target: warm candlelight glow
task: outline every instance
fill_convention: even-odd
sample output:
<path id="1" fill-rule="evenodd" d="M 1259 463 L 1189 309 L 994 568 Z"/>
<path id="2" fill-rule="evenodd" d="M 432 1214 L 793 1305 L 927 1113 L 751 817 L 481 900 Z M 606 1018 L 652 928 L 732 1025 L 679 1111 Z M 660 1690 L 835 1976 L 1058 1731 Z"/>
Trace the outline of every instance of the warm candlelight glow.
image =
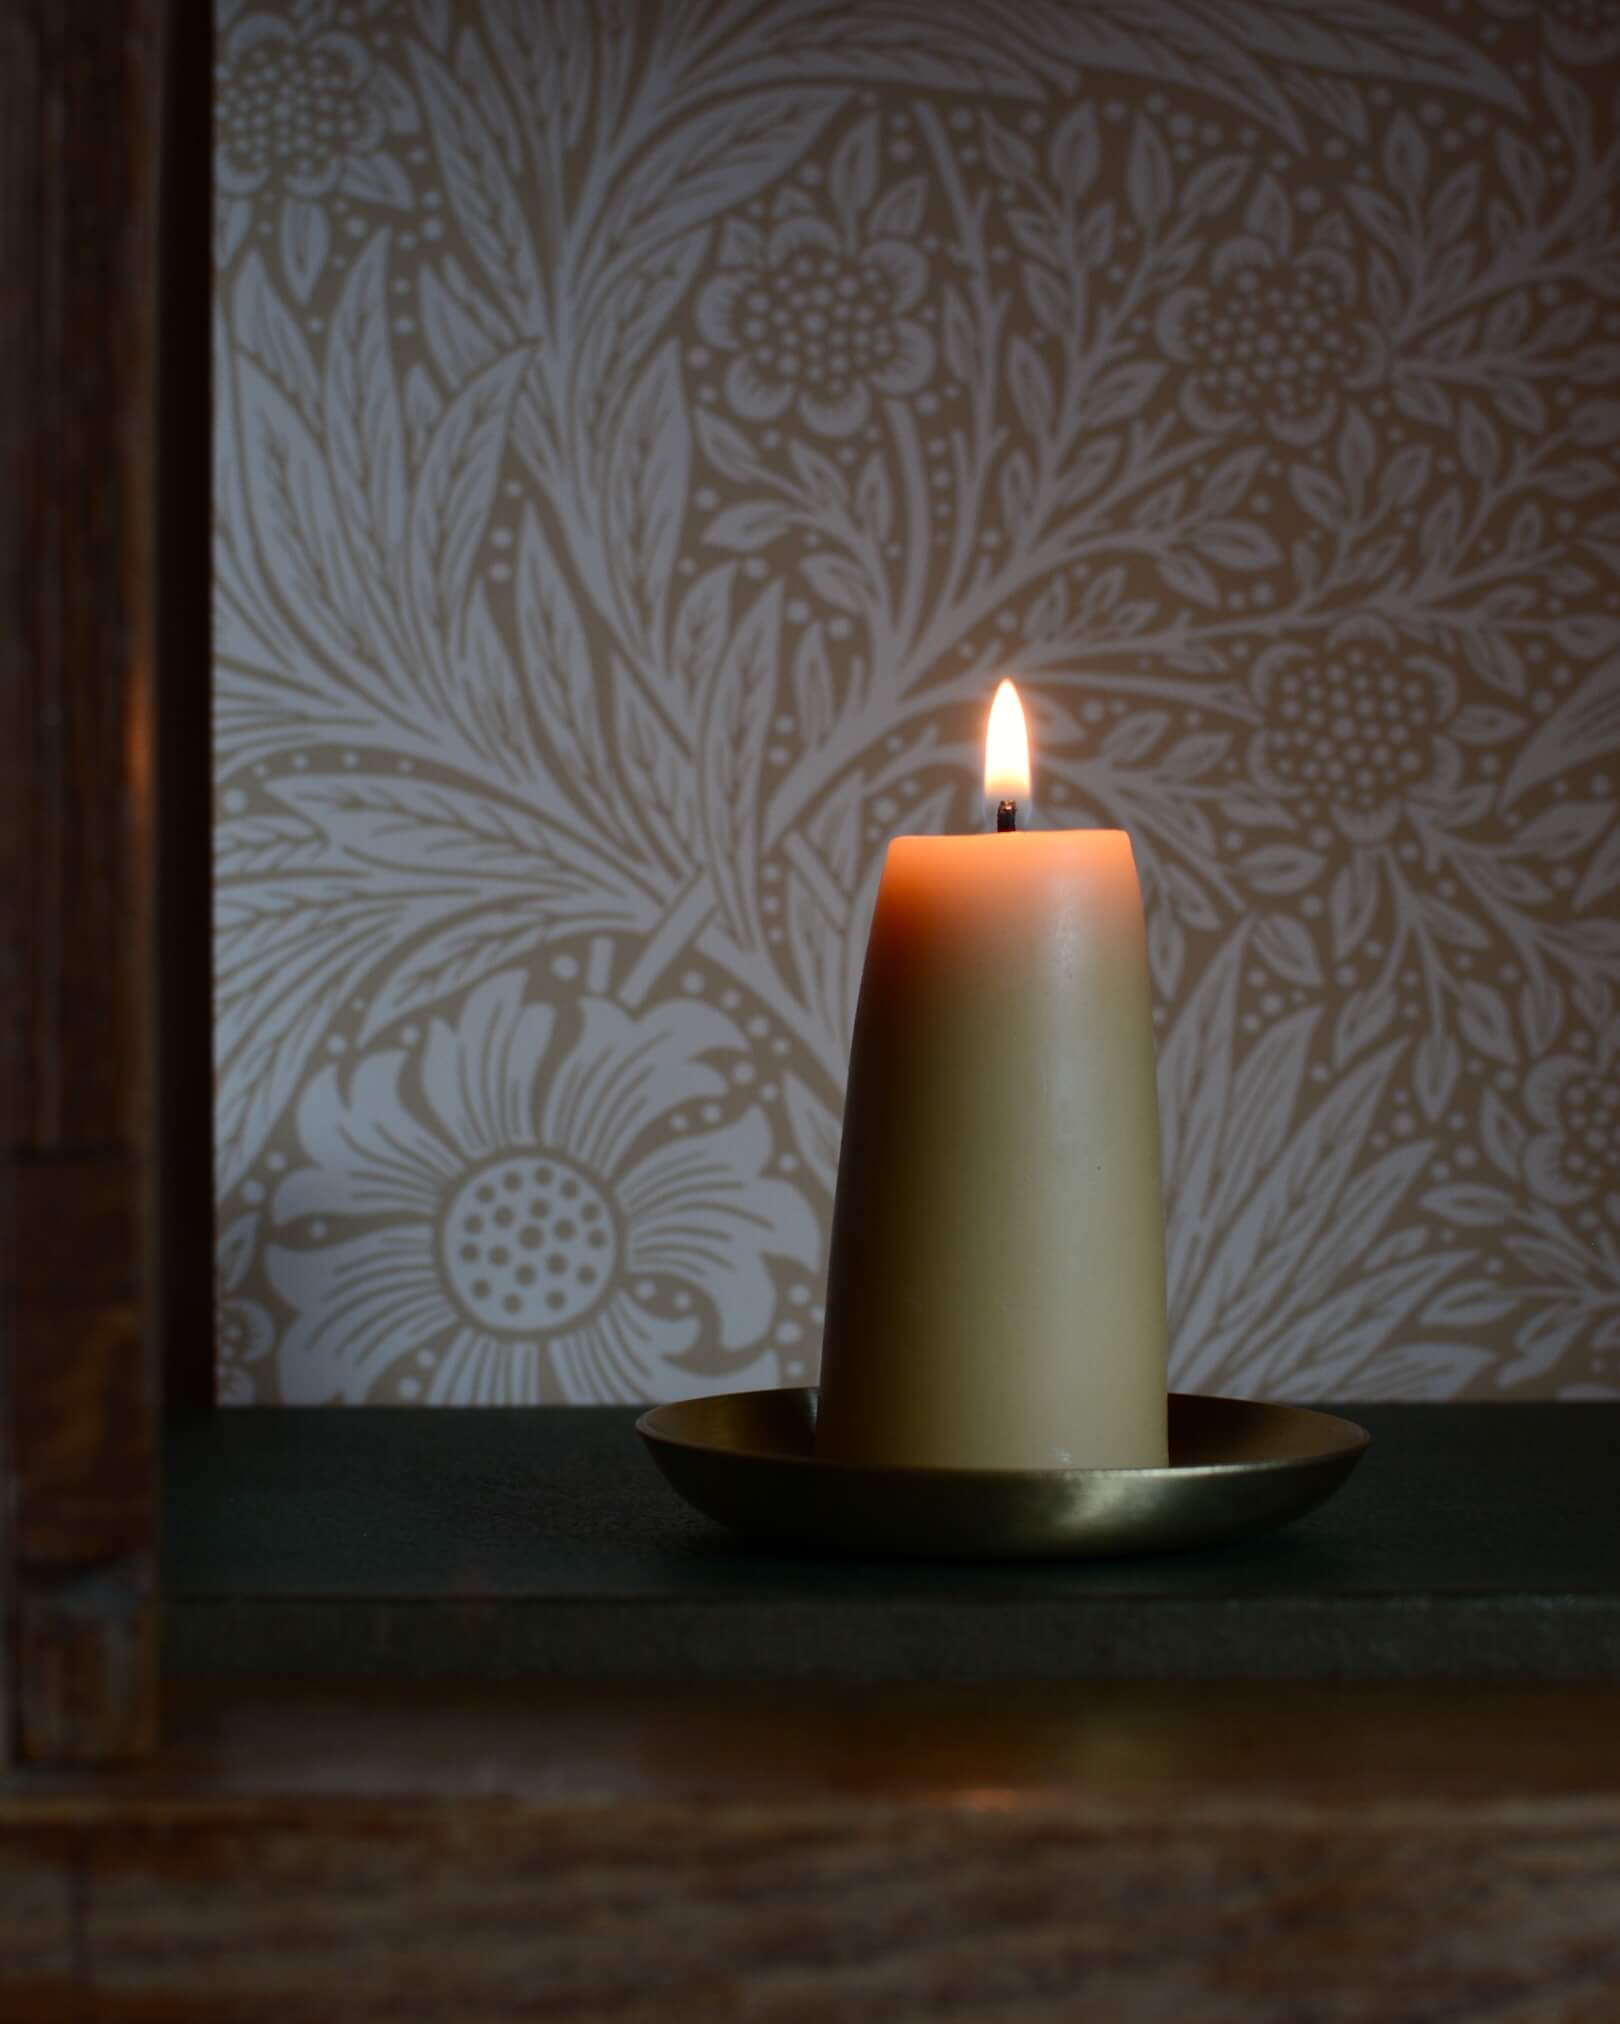
<path id="1" fill-rule="evenodd" d="M 985 793 L 990 800 L 1023 802 L 1029 799 L 1031 774 L 1025 717 L 1013 681 L 1003 678 L 994 697 L 987 730 L 985 754 Z"/>

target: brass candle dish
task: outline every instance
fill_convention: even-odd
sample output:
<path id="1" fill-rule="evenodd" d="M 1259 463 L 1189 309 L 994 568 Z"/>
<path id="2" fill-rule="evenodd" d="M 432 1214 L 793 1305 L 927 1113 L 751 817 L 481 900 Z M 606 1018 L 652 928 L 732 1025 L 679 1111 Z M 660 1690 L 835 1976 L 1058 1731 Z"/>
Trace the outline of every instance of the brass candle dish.
<path id="1" fill-rule="evenodd" d="M 964 1559 L 1098 1558 L 1183 1551 L 1225 1543 L 1288 1523 L 1321 1504 L 1345 1481 L 1370 1443 L 1366 1430 L 1342 1418 L 1295 1406 L 1175 1393 L 1168 1400 L 1169 1466 L 1116 1469 L 950 1469 L 841 1463 L 817 1457 L 815 1446 L 816 1389 L 803 1387 L 710 1396 L 654 1407 L 641 1416 L 636 1427 L 662 1473 L 688 1505 L 721 1524 L 768 1541 L 822 1550 Z"/>

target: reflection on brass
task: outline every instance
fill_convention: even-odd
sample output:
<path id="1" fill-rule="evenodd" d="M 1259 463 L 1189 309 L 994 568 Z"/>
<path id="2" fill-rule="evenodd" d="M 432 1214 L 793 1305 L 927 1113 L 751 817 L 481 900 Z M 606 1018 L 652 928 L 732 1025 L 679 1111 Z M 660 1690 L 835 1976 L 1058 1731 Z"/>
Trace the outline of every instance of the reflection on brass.
<path id="1" fill-rule="evenodd" d="M 819 1460 L 814 1449 L 817 1391 L 807 1387 L 712 1396 L 653 1407 L 636 1427 L 667 1480 L 691 1506 L 714 1520 L 764 1540 L 827 1549 L 968 1559 L 1102 1557 L 1175 1551 L 1221 1543 L 1287 1523 L 1322 1503 L 1347 1478 L 1370 1442 L 1368 1434 L 1353 1422 L 1299 1407 L 1184 1394 L 1169 1395 L 1169 1466 L 1118 1470 L 958 1470 L 845 1464 Z"/>

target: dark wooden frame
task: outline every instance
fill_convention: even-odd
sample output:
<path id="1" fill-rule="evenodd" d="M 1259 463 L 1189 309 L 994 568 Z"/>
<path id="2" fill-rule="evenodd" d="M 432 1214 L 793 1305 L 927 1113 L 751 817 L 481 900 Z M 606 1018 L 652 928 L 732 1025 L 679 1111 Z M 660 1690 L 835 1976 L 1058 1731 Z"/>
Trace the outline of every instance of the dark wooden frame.
<path id="1" fill-rule="evenodd" d="M 211 1099 L 208 931 L 208 624 L 207 306 L 209 10 L 148 0 L 2 0 L 0 27 L 0 559 L 8 591 L 0 657 L 0 803 L 6 952 L 0 1249 L 4 1374 L 0 1442 L 14 1486 L 6 1554 L 8 1738 L 22 1759 L 90 1760 L 142 1753 L 155 1739 L 155 1550 L 160 1391 L 172 1412 L 205 1406 L 211 1397 Z"/>
<path id="2" fill-rule="evenodd" d="M 111 9 L 9 0 L 0 11 L 0 355 L 0 550 L 8 591 L 1 685 L 9 715 L 1 764 L 9 951 L 14 952 L 5 1017 L 6 1453 L 14 1488 L 8 1559 L 9 1734 L 23 1758 L 94 1758 L 141 1752 L 154 1738 L 153 1558 L 156 1418 L 157 889 L 154 792 L 157 620 L 157 150 L 161 48 L 156 0 Z"/>

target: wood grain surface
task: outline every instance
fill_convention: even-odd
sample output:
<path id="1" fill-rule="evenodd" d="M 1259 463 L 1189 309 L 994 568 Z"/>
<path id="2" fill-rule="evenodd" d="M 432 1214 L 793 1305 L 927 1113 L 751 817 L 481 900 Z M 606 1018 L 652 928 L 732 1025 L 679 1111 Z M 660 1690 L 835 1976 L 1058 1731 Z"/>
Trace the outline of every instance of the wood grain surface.
<path id="1" fill-rule="evenodd" d="M 13 1681 L 0 1756 L 96 1758 L 139 1750 L 152 1738 L 151 1548 L 155 1503 L 149 1244 L 154 1116 L 150 1057 L 154 930 L 156 229 L 160 0 L 0 0 L 0 575 L 8 593 L 0 639 L 0 866 L 7 910 L 0 1031 L 0 1333 L 5 1361 L 0 1432 L 14 1524 L 1 1551 Z"/>
<path id="2" fill-rule="evenodd" d="M 0 2015 L 158 2020 L 576 2017 L 1136 2019 L 1610 2019 L 1620 2014 L 1620 1688 L 1409 1685 L 817 1690 L 183 1688 L 163 1767 L 85 1780 L 19 1773 L 0 1794 L 0 1937 L 26 1926 L 25 1944 L 0 1948 Z"/>

